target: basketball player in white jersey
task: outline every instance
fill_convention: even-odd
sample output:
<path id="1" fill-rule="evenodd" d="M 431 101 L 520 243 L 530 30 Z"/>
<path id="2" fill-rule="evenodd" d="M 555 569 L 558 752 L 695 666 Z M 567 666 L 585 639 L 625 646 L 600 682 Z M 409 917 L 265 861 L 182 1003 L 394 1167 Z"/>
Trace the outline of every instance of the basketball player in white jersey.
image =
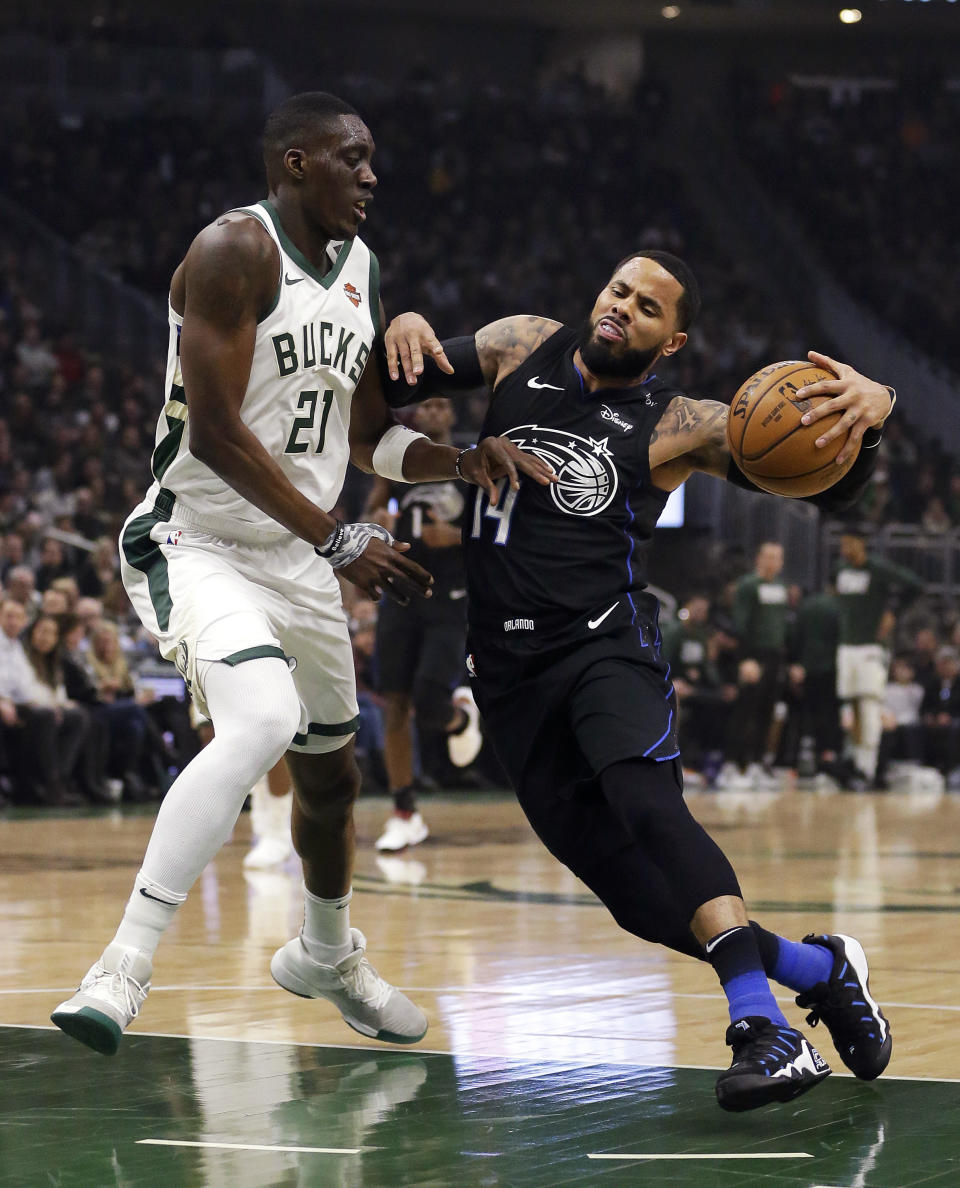
<path id="1" fill-rule="evenodd" d="M 123 528 L 120 545 L 124 586 L 164 656 L 175 660 L 199 708 L 214 723 L 215 737 L 176 779 L 164 800 L 118 931 L 75 995 L 52 1013 L 58 1027 L 98 1051 L 112 1054 L 147 994 L 157 945 L 194 881 L 230 835 L 249 789 L 285 754 L 294 785 L 293 840 L 304 870 L 305 911 L 302 932 L 274 955 L 270 970 L 279 985 L 302 997 L 330 999 L 357 1032 L 389 1042 L 416 1043 L 428 1028 L 422 1011 L 379 976 L 365 957 L 365 939 L 349 920 L 354 843 L 353 806 L 359 782 L 352 749 L 358 714 L 350 643 L 335 570 L 376 599 L 383 591 L 401 600 L 430 593 L 431 576 L 403 555 L 406 549 L 376 524 L 344 524 L 332 516 L 348 462 L 395 481 L 449 480 L 458 475 L 496 494 L 495 477 L 523 472 L 550 482 L 549 468 L 502 439 L 491 438 L 468 452 L 437 444 L 395 423 L 382 395 L 377 365 L 366 366 L 384 321 L 378 293 L 379 264 L 357 234 L 376 185 L 371 134 L 353 108 L 331 95 L 310 92 L 287 100 L 267 120 L 263 145 L 270 199 L 226 214 L 199 234 L 171 280 L 167 394 L 151 462 L 154 482 Z M 409 347 L 445 359 L 426 323 Z"/>

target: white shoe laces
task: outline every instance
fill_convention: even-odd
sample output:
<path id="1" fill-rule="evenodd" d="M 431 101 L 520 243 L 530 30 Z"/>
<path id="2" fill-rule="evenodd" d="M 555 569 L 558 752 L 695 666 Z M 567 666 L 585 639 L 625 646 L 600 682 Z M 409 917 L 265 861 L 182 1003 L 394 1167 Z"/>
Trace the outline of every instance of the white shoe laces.
<path id="1" fill-rule="evenodd" d="M 344 985 L 351 997 L 376 1010 L 384 1006 L 393 989 L 376 971 L 363 954 L 354 968 L 341 972 Z"/>
<path id="2" fill-rule="evenodd" d="M 149 989 L 149 983 L 144 987 L 130 975 L 120 970 L 110 973 L 98 962 L 81 983 L 80 990 L 84 992 L 96 992 L 102 996 L 109 996 L 122 1005 L 131 1022 L 136 1017 Z"/>

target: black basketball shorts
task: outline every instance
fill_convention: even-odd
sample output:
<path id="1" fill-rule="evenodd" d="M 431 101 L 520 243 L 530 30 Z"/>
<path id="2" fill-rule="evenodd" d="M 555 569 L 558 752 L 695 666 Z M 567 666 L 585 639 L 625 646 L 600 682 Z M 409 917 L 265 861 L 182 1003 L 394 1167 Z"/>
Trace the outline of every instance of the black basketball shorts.
<path id="1" fill-rule="evenodd" d="M 402 606 L 387 598 L 379 605 L 376 642 L 378 667 L 378 688 L 381 693 L 412 694 L 418 685 L 431 684 L 440 685 L 452 691 L 464 678 L 465 603 L 461 600 L 452 602 L 441 592 L 430 599 L 413 598 L 408 606 Z"/>
<path id="2" fill-rule="evenodd" d="M 538 654 L 518 656 L 491 641 L 472 634 L 468 640 L 471 685 L 489 737 L 527 815 L 548 847 L 556 853 L 569 845 L 569 827 L 582 828 L 585 818 L 579 806 L 599 794 L 596 779 L 607 766 L 621 760 L 641 757 L 660 763 L 678 759 L 676 699 L 667 662 L 660 657 L 656 616 L 638 615 L 635 622 L 627 622 L 598 637 L 582 625 L 560 645 Z M 600 814 L 595 828 L 611 835 L 582 840 L 596 852 L 613 852 L 624 844 L 622 828 L 613 825 L 613 814 Z"/>

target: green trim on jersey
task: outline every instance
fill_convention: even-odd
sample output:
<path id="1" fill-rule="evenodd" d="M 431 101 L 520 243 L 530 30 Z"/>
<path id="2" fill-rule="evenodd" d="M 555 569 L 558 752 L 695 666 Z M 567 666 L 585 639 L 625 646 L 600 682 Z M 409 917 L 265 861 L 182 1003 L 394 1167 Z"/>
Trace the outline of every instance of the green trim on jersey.
<path id="1" fill-rule="evenodd" d="M 265 322 L 280 303 L 280 295 L 283 291 L 283 260 L 280 260 L 280 276 L 277 282 L 277 292 L 273 294 L 273 300 L 257 319 L 258 327 L 261 322 Z M 259 214 L 257 209 L 253 207 L 234 207 L 238 214 L 251 215 L 264 229 L 266 233 L 270 235 L 270 227 L 263 215 Z"/>
<path id="2" fill-rule="evenodd" d="M 327 274 L 321 273 L 290 240 L 281 223 L 278 214 L 269 200 L 263 200 L 260 204 L 270 217 L 284 252 L 310 277 L 326 289 L 330 289 L 342 270 L 353 246 L 353 239 L 344 240 L 335 260 Z"/>
<path id="3" fill-rule="evenodd" d="M 177 455 L 181 444 L 184 430 L 185 422 L 167 415 L 166 419 L 168 428 L 168 432 L 161 442 L 156 446 L 151 458 L 151 470 L 155 479 L 160 481 Z"/>
<path id="4" fill-rule="evenodd" d="M 257 645 L 236 652 L 222 658 L 220 662 L 233 667 L 250 660 L 261 658 L 280 658 L 289 664 L 289 659 L 281 647 L 274 645 Z"/>
<path id="5" fill-rule="evenodd" d="M 175 384 L 171 384 L 168 400 L 184 404 L 185 405 L 187 403 L 185 394 L 185 390 L 182 386 Z"/>
<path id="6" fill-rule="evenodd" d="M 324 724 L 313 722 L 308 724 L 306 733 L 297 733 L 292 740 L 294 744 L 302 746 L 308 744 L 310 734 L 328 737 L 339 736 L 355 733 L 359 725 L 360 717 L 358 715 L 346 722 L 333 724 Z"/>
<path id="7" fill-rule="evenodd" d="M 168 564 L 159 545 L 152 539 L 150 533 L 160 519 L 155 513 L 151 512 L 138 517 L 130 522 L 122 533 L 121 546 L 126 563 L 147 576 L 148 590 L 160 630 L 167 631 L 172 610 L 172 600 L 169 588 Z"/>
<path id="8" fill-rule="evenodd" d="M 380 323 L 380 269 L 379 262 L 375 254 L 371 250 L 369 254 L 370 260 L 369 268 L 368 299 L 373 328 L 375 341 L 380 337 L 382 330 Z"/>

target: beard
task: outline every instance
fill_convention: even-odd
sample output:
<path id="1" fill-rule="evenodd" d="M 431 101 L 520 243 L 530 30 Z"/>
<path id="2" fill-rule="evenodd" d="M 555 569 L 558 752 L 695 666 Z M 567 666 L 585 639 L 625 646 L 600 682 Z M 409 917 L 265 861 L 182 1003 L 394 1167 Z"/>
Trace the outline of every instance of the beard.
<path id="1" fill-rule="evenodd" d="M 579 334 L 578 347 L 583 360 L 588 369 L 599 378 L 622 379 L 635 378 L 639 379 L 657 359 L 661 348 L 615 350 L 611 344 L 593 338 L 597 323 L 591 323 L 588 318 L 581 327 Z"/>

